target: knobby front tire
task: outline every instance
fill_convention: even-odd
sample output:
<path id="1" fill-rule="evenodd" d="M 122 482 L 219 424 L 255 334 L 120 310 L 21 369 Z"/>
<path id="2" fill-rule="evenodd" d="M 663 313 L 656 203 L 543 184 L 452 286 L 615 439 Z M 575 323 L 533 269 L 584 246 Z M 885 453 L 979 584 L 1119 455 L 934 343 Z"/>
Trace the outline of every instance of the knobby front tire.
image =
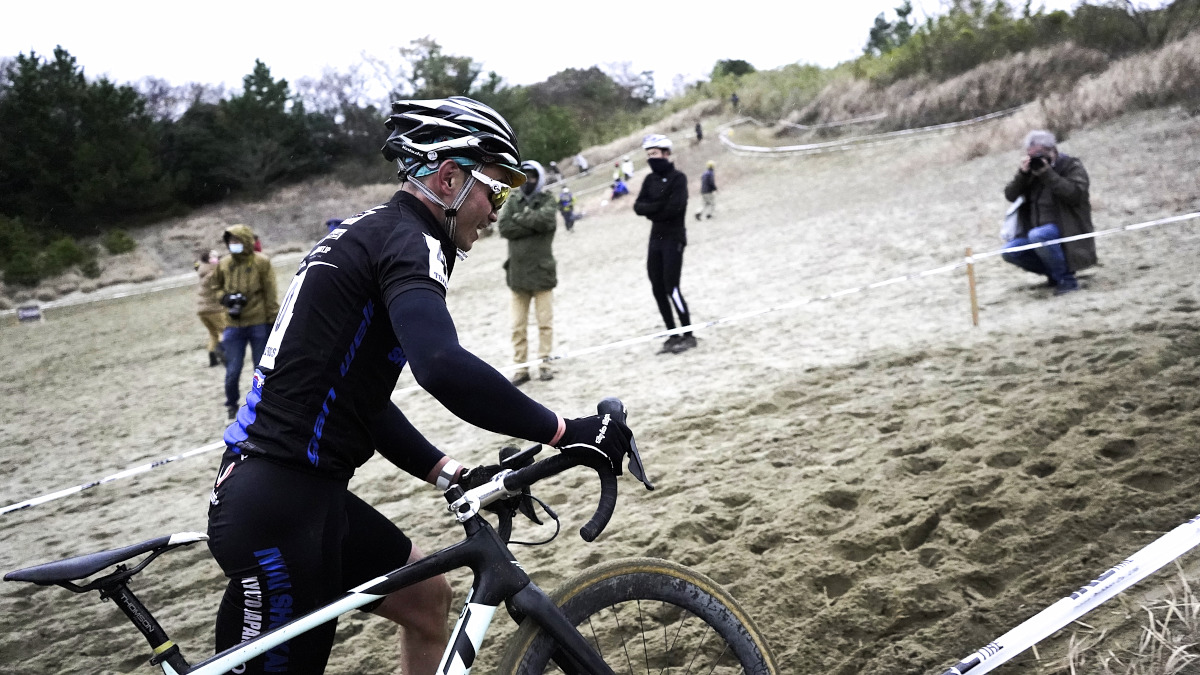
<path id="1" fill-rule="evenodd" d="M 766 641 L 747 614 L 726 591 L 708 577 L 669 561 L 647 558 L 636 558 L 610 561 L 585 570 L 550 595 L 615 672 L 633 675 L 651 673 L 711 673 L 715 675 L 776 675 L 777 669 Z M 496 672 L 500 675 L 538 675 L 564 672 L 550 659 L 556 644 L 530 619 L 525 620 L 515 634 Z"/>

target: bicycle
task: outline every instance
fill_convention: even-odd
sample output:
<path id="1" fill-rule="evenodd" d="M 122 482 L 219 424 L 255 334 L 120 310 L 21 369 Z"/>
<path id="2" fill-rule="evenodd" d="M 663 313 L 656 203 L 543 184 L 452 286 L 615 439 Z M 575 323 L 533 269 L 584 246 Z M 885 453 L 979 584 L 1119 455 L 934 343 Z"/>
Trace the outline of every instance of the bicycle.
<path id="1" fill-rule="evenodd" d="M 473 570 L 474 579 L 437 671 L 446 675 L 468 675 L 497 609 L 503 603 L 518 627 L 497 667 L 498 675 L 535 675 L 556 669 L 571 675 L 611 675 L 615 672 L 674 672 L 776 674 L 776 664 L 765 639 L 747 614 L 728 593 L 708 577 L 670 561 L 648 558 L 620 559 L 598 564 L 573 577 L 549 596 L 534 584 L 509 549 L 513 518 L 519 513 L 540 523 L 532 504 L 535 500 L 556 525 L 553 541 L 562 527 L 556 512 L 529 492 L 535 483 L 581 465 L 594 469 L 601 482 L 601 495 L 597 510 L 579 532 L 584 541 L 594 541 L 607 525 L 616 507 L 617 477 L 605 458 L 558 454 L 535 462 L 540 444 L 518 451 L 511 448 L 501 451 L 500 472 L 488 483 L 466 491 L 454 484 L 445 493 L 449 513 L 464 527 L 465 539 L 352 589 L 330 603 L 191 666 L 180 649 L 129 588 L 129 581 L 157 557 L 176 548 L 208 539 L 203 533 L 187 532 L 160 537 L 129 546 L 56 561 L 7 573 L 4 580 L 59 586 L 77 593 L 97 591 L 102 599 L 112 599 L 151 645 L 150 663 L 167 675 L 215 675 L 227 672 L 302 633 L 410 585 L 464 566 Z M 628 459 L 628 472 L 652 490 L 635 443 Z M 624 422 L 626 411 L 621 401 L 609 397 L 597 407 L 599 413 Z M 484 509 L 499 516 L 496 529 L 481 515 Z M 85 580 L 115 565 L 115 570 L 84 584 Z M 130 568 L 125 564 L 143 553 L 148 555 Z"/>

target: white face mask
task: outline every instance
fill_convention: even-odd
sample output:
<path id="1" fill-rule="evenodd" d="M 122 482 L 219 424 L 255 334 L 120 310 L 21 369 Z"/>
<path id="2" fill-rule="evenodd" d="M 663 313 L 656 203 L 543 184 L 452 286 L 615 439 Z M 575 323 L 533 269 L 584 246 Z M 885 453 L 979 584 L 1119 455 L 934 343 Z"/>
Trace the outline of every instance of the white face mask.
<path id="1" fill-rule="evenodd" d="M 229 252 L 233 254 L 238 254 L 242 253 L 244 249 L 244 245 L 239 242 L 233 242 L 228 245 Z"/>

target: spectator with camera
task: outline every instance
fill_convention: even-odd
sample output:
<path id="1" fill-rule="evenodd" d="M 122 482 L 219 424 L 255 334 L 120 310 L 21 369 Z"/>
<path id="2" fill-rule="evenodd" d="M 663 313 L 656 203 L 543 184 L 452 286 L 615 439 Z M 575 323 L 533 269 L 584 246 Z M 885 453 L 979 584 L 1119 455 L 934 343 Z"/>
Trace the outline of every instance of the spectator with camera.
<path id="1" fill-rule="evenodd" d="M 254 363 L 258 363 L 265 349 L 271 327 L 279 311 L 276 281 L 269 258 L 253 249 L 255 237 L 249 225 L 237 224 L 225 230 L 223 238 L 230 255 L 221 258 L 214 273 L 214 285 L 219 303 L 226 309 L 228 320 L 222 339 L 226 360 L 225 389 L 225 403 L 229 419 L 233 419 L 240 405 L 239 382 L 247 345 L 249 345 Z"/>
<path id="2" fill-rule="evenodd" d="M 1017 235 L 1006 244 L 1007 249 L 1093 232 L 1090 209 L 1089 177 L 1080 160 L 1059 151 L 1053 133 L 1035 129 L 1025 139 L 1025 154 L 1014 177 L 1004 189 L 1005 197 L 1011 202 L 1023 199 L 1018 209 Z M 1033 273 L 1046 276 L 1056 296 L 1079 290 L 1079 285 L 1074 273 L 1096 264 L 1097 260 L 1094 238 L 1052 244 L 1029 250 L 1003 253 L 1006 261 Z"/>

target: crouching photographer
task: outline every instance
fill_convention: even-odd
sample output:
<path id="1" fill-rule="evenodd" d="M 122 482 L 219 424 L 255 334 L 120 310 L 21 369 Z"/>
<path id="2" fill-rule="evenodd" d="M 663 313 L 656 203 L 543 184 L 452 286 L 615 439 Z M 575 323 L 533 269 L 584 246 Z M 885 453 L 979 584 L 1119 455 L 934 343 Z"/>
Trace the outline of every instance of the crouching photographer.
<path id="1" fill-rule="evenodd" d="M 255 235 L 248 225 L 238 224 L 228 228 L 222 237 L 230 255 L 221 258 L 214 275 L 215 298 L 226 310 L 228 321 L 222 340 L 226 356 L 225 403 L 228 418 L 233 420 L 240 405 L 239 381 L 247 345 L 249 345 L 253 361 L 256 365 L 264 352 L 271 327 L 279 311 L 276 281 L 269 258 L 253 250 Z"/>

